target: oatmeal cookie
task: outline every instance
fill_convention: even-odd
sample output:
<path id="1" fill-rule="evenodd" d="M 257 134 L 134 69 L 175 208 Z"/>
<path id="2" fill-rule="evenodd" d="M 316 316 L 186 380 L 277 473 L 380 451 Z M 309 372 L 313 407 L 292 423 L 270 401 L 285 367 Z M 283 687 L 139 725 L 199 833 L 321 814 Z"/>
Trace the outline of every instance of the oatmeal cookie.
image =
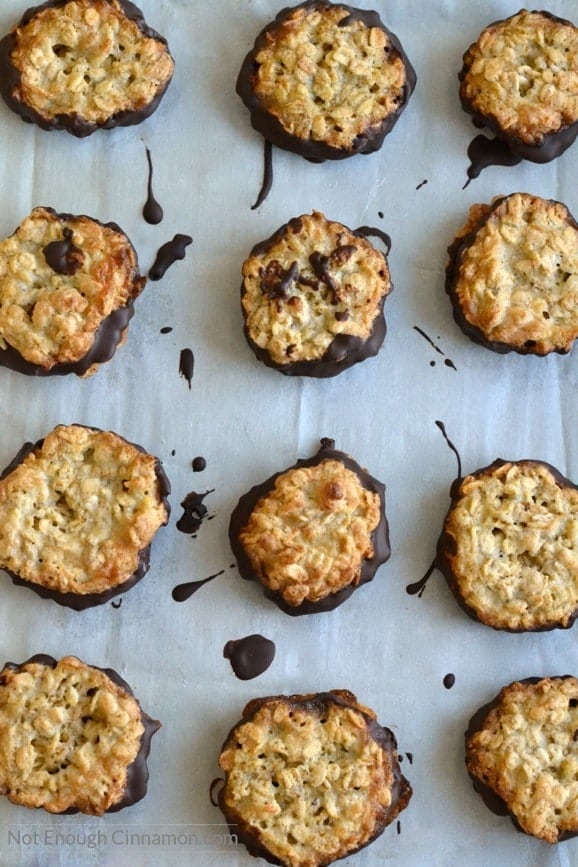
<path id="1" fill-rule="evenodd" d="M 140 275 L 136 251 L 123 231 L 114 223 L 105 224 L 84 215 L 60 214 L 48 207 L 37 207 L 23 221 L 12 235 L 0 242 L 0 364 L 28 375 L 44 376 L 74 373 L 80 376 L 89 376 L 113 356 L 117 346 L 124 341 L 130 320 L 134 313 L 134 302 L 144 287 L 147 279 Z"/>
<path id="2" fill-rule="evenodd" d="M 273 144 L 302 155 L 311 160 L 341 159 L 359 153 L 370 153 L 380 148 L 387 133 L 392 129 L 411 96 L 416 80 L 415 73 L 398 40 L 383 24 L 377 13 L 319 0 L 309 1 L 283 11 L 258 36 L 254 46 L 245 59 L 237 80 L 237 92 L 249 110 L 253 127 Z"/>
<path id="3" fill-rule="evenodd" d="M 244 264 L 241 297 L 245 337 L 258 359 L 284 374 L 323 377 L 333 376 L 368 357 L 376 355 L 383 342 L 386 331 L 383 309 L 385 300 L 393 288 L 386 256 L 371 245 L 364 236 L 337 222 L 328 221 L 319 211 L 289 221 L 268 239 L 256 245 Z"/>
<path id="4" fill-rule="evenodd" d="M 150 546 L 158 529 L 168 522 L 170 485 L 158 459 L 114 433 L 78 425 L 60 425 L 36 444 L 26 443 L 0 477 L 0 567 L 8 573 L 15 584 L 27 586 L 41 596 L 78 610 L 103 603 L 133 586 L 148 571 Z"/>
<path id="5" fill-rule="evenodd" d="M 385 512 L 385 487 L 359 466 L 348 454 L 334 450 L 334 441 L 324 439 L 318 453 L 311 459 L 299 460 L 296 465 L 256 486 L 241 498 L 230 519 L 229 536 L 242 578 L 259 581 L 266 595 L 288 614 L 299 615 L 331 610 L 346 600 L 356 588 L 372 579 L 378 568 L 390 555 L 388 528 Z"/>
<path id="6" fill-rule="evenodd" d="M 466 766 L 476 789 L 490 809 L 499 815 L 509 815 L 519 830 L 553 844 L 578 835 L 578 679 L 568 675 L 562 677 L 530 678 L 514 682 L 503 688 L 494 700 L 478 710 L 470 721 L 466 736 Z"/>
<path id="7" fill-rule="evenodd" d="M 571 627 L 578 613 L 578 488 L 550 464 L 533 460 L 509 461 L 497 460 L 492 464 L 455 481 L 451 490 L 451 502 L 437 547 L 436 564 L 444 575 L 460 606 L 473 618 L 495 629 L 519 632 Z"/>
<path id="8" fill-rule="evenodd" d="M 344 689 L 325 693 L 269 697 L 252 700 L 245 708 L 242 720 L 232 728 L 222 748 L 218 762 L 225 773 L 225 783 L 219 793 L 219 805 L 231 827 L 252 855 L 286 867 L 322 867 L 354 853 L 374 841 L 408 804 L 412 794 L 411 786 L 400 772 L 396 740 L 392 732 L 378 723 L 374 712 L 360 704 L 352 693 Z"/>
<path id="9" fill-rule="evenodd" d="M 488 348 L 501 353 L 514 352 L 544 356 L 552 352 L 568 353 L 578 335 L 578 225 L 564 204 L 525 193 L 515 193 L 495 199 L 490 205 L 476 204 L 470 210 L 468 220 L 450 247 L 446 276 L 446 290 L 452 302 L 455 320 L 469 337 Z"/>
<path id="10" fill-rule="evenodd" d="M 0 673 L 0 792 L 15 804 L 33 808 L 41 808 L 51 813 L 83 813 L 96 816 L 118 811 L 142 799 L 146 793 L 148 778 L 147 760 L 152 736 L 160 727 L 160 723 L 150 718 L 141 708 L 127 683 L 114 670 L 92 667 L 72 656 L 58 660 L 40 653 L 19 665 L 7 662 Z"/>
<path id="11" fill-rule="evenodd" d="M 0 42 L 0 93 L 9 107 L 24 119 L 46 130 L 63 129 L 78 137 L 85 137 L 98 129 L 137 124 L 152 114 L 157 107 L 172 78 L 174 63 L 165 39 L 147 25 L 140 10 L 128 0 L 50 0 L 26 11 L 21 19 Z"/>

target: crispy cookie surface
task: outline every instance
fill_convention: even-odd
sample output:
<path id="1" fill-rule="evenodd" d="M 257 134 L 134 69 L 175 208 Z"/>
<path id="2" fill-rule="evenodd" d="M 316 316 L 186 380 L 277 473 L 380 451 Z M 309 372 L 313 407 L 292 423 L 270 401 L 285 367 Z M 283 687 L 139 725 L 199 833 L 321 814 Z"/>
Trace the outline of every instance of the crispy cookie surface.
<path id="1" fill-rule="evenodd" d="M 12 235 L 0 242 L 0 364 L 34 375 L 46 375 L 74 372 L 80 375 L 91 375 L 99 364 L 111 358 L 118 344 L 122 342 L 133 311 L 133 304 L 147 281 L 140 275 L 136 252 L 126 235 L 114 224 L 105 224 L 84 215 L 58 214 L 50 208 L 37 207 L 23 221 Z"/>
<path id="2" fill-rule="evenodd" d="M 542 678 L 529 678 L 504 687 L 494 701 L 480 709 L 471 720 L 466 735 L 466 766 L 475 786 L 490 809 L 500 814 L 509 814 L 520 830 L 552 844 L 578 834 L 578 680 L 571 676 Z"/>
<path id="3" fill-rule="evenodd" d="M 249 109 L 253 126 L 274 144 L 301 154 L 313 160 L 338 159 L 361 152 L 368 153 L 379 148 L 407 103 L 415 85 L 415 74 L 396 37 L 385 27 L 376 13 L 318 0 L 311 0 L 296 7 L 282 10 L 274 21 L 263 30 L 244 62 L 237 83 L 237 91 Z"/>
<path id="4" fill-rule="evenodd" d="M 452 301 L 455 319 L 466 334 L 486 347 L 499 352 L 514 352 L 543 356 L 552 352 L 567 353 L 578 335 L 578 226 L 566 206 L 559 202 L 524 193 L 516 193 L 495 199 L 490 205 L 473 205 L 468 220 L 449 249 L 449 260 L 446 273 L 446 289 Z"/>
<path id="5" fill-rule="evenodd" d="M 464 108 L 514 145 L 539 150 L 548 140 L 578 123 L 578 29 L 570 22 L 548 13 L 523 9 L 512 17 L 489 25 L 465 53 L 460 79 L 460 97 Z M 569 145 L 578 131 L 578 126 L 565 145 Z M 529 152 L 521 152 L 522 156 L 532 158 Z M 559 150 L 551 156 L 545 152 L 544 156 L 550 160 Z"/>
<path id="6" fill-rule="evenodd" d="M 79 812 L 99 816 L 106 812 L 120 809 L 144 797 L 148 776 L 146 761 L 152 735 L 161 725 L 144 714 L 126 683 L 111 670 L 92 667 L 73 657 L 66 657 L 58 661 L 40 654 L 19 666 L 8 662 L 0 674 L 0 792 L 15 804 L 42 809 L 52 813 Z"/>
<path id="7" fill-rule="evenodd" d="M 377 353 L 383 341 L 386 329 L 383 314 L 383 303 L 393 288 L 386 257 L 364 238 L 340 223 L 328 220 L 319 212 L 315 211 L 291 220 L 265 241 L 255 246 L 243 266 L 241 301 L 247 340 L 257 356 L 268 365 L 288 375 L 333 376 L 367 357 Z"/>
<path id="8" fill-rule="evenodd" d="M 578 612 L 578 489 L 553 467 L 543 462 L 527 460 L 509 462 L 498 460 L 492 464 L 456 481 L 452 487 L 451 503 L 438 544 L 436 561 L 460 605 L 475 619 L 494 628 L 512 631 L 534 631 L 571 626 Z"/>
<path id="9" fill-rule="evenodd" d="M 22 450 L 0 479 L 0 568 L 39 593 L 76 608 L 97 604 L 131 585 L 131 579 L 144 575 L 148 566 L 148 549 L 156 532 L 168 519 L 168 482 L 157 459 L 116 434 L 76 425 L 57 427 L 36 445 L 29 445 Z"/>
<path id="10" fill-rule="evenodd" d="M 171 80 L 174 64 L 165 39 L 147 26 L 139 9 L 125 0 L 53 0 L 27 11 L 21 20 L 0 43 L 0 92 L 9 106 L 26 120 L 33 122 L 45 129 L 64 129 L 79 137 L 89 135 L 97 129 L 139 123 L 154 111 Z"/>
<path id="11" fill-rule="evenodd" d="M 321 867 L 346 856 L 371 843 L 407 805 L 411 796 L 411 787 L 400 772 L 395 738 L 390 730 L 379 725 L 372 710 L 359 704 L 353 694 L 343 689 L 319 694 L 268 697 L 251 701 L 244 710 L 242 720 L 229 732 L 218 761 L 225 774 L 225 783 L 219 794 L 219 804 L 227 820 L 251 853 L 287 867 Z"/>
<path id="12" fill-rule="evenodd" d="M 347 455 L 332 448 L 332 441 L 322 441 L 322 448 L 313 459 L 299 461 L 294 467 L 276 475 L 253 489 L 239 501 L 230 521 L 230 539 L 243 577 L 258 580 L 268 595 L 289 614 L 311 613 L 331 609 L 346 599 L 358 586 L 372 579 L 377 569 L 390 555 L 385 506 L 384 486 L 366 473 Z"/>

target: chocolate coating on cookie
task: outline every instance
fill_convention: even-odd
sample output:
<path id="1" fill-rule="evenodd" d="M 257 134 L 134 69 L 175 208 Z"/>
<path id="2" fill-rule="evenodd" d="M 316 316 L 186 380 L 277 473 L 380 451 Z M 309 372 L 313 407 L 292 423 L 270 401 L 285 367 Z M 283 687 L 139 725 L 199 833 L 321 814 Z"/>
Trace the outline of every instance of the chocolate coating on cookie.
<path id="1" fill-rule="evenodd" d="M 322 213 L 315 211 L 290 220 L 268 238 L 254 246 L 243 266 L 241 297 L 245 336 L 256 357 L 268 366 L 288 376 L 332 377 L 378 352 L 386 334 L 383 304 L 393 288 L 386 256 L 366 240 L 367 226 L 354 231 L 338 222 L 328 220 Z"/>
<path id="2" fill-rule="evenodd" d="M 437 545 L 436 563 L 461 608 L 472 618 L 495 629 L 511 632 L 540 631 L 571 627 L 578 615 L 578 488 L 549 463 L 532 460 L 506 461 L 499 459 L 489 465 L 453 482 L 450 493 L 451 501 Z"/>
<path id="3" fill-rule="evenodd" d="M 155 111 L 172 78 L 174 64 L 165 39 L 146 24 L 141 11 L 129 0 L 51 0 L 28 10 L 22 18 L 0 42 L 0 94 L 10 108 L 28 122 L 34 123 L 45 130 L 63 129 L 78 137 L 88 136 L 98 129 L 139 124 Z"/>
<path id="4" fill-rule="evenodd" d="M 295 7 L 283 9 L 272 22 L 263 29 L 243 63 L 237 81 L 237 92 L 249 110 L 253 127 L 274 145 L 299 154 L 314 162 L 341 159 L 360 153 L 370 153 L 379 149 L 405 107 L 415 85 L 415 73 L 396 36 L 383 25 L 377 13 L 321 0 L 309 0 Z M 361 73 L 352 69 L 356 64 L 363 69 Z"/>
<path id="5" fill-rule="evenodd" d="M 491 23 L 464 55 L 460 79 L 460 101 L 465 111 L 471 114 L 475 125 L 486 127 L 505 143 L 514 156 L 540 163 L 548 162 L 563 153 L 574 141 L 578 133 L 578 30 L 571 22 L 544 11 L 530 11 L 522 9 L 515 16 Z M 474 165 L 468 174 L 474 178 L 479 172 L 479 167 Z"/>
<path id="6" fill-rule="evenodd" d="M 77 561 L 75 552 L 75 570 L 64 579 L 60 573 L 63 568 L 54 560 L 54 573 L 43 571 L 41 566 L 37 576 L 24 559 L 18 571 L 10 567 L 16 559 L 5 538 L 0 547 L 0 565 L 15 585 L 26 587 L 41 597 L 78 611 L 103 604 L 132 588 L 149 570 L 152 537 L 159 527 L 167 523 L 170 512 L 169 495 L 170 483 L 159 460 L 148 455 L 142 447 L 114 434 L 91 427 L 73 425 L 66 428 L 61 425 L 64 435 L 75 428 L 108 438 L 122 451 L 143 455 L 144 461 L 141 472 L 143 483 L 147 472 L 156 490 L 151 498 L 155 502 L 136 507 L 133 519 L 135 531 L 138 524 L 138 539 L 130 540 L 130 530 L 128 521 L 124 532 L 129 534 L 127 538 L 94 541 L 90 534 L 95 532 L 86 522 L 86 530 L 86 575 Z M 51 502 L 47 492 L 45 502 L 37 505 L 39 523 L 48 522 L 47 515 L 53 513 L 62 533 L 58 542 L 63 548 L 68 543 L 67 534 L 74 535 L 74 526 L 67 530 L 66 517 L 69 510 L 65 485 L 60 496 L 63 502 Z M 43 450 L 46 437 L 34 443 L 25 443 L 0 476 L 0 514 L 6 509 L 11 501 L 10 493 L 6 494 L 1 484 L 23 465 L 29 455 L 35 456 L 38 463 Z M 49 536 L 43 539 L 40 531 L 34 543 L 38 550 L 39 564 L 44 560 L 42 546 L 49 543 Z M 119 520 L 116 503 L 110 502 L 102 504 L 109 512 L 112 524 Z M 84 520 L 78 504 L 73 505 L 71 500 L 70 511 L 79 523 Z M 131 572 L 127 571 L 133 547 L 136 554 L 136 567 Z M 97 566 L 100 557 L 93 556 L 99 545 L 106 564 Z M 16 526 L 15 535 L 27 532 L 25 518 L 19 531 Z M 133 476 L 122 485 L 142 484 Z M 154 474 L 145 466 L 150 458 L 154 463 Z M 118 565 L 114 560 L 115 548 L 120 557 Z M 74 589 L 65 591 L 63 582 Z M 90 553 L 89 540 L 96 548 Z M 98 448 L 98 436 L 94 441 L 94 448 Z M 58 458 L 57 454 L 52 460 L 56 466 Z M 58 427 L 49 437 L 59 433 Z"/>
<path id="7" fill-rule="evenodd" d="M 138 710 L 135 721 L 141 725 L 142 729 L 135 757 L 124 769 L 124 781 L 114 797 L 107 797 L 107 805 L 86 801 L 86 794 L 81 791 L 79 797 L 79 805 L 61 809 L 61 805 L 34 804 L 30 800 L 34 797 L 29 793 L 26 800 L 26 806 L 43 806 L 51 812 L 70 814 L 81 812 L 96 815 L 117 812 L 141 800 L 146 794 L 149 775 L 147 761 L 150 751 L 152 737 L 162 724 L 144 712 L 129 685 L 117 672 L 110 668 L 101 668 L 97 666 L 88 666 L 73 657 L 58 662 L 55 658 L 43 653 L 38 653 L 21 663 L 6 662 L 0 674 L 0 686 L 5 686 L 7 679 L 15 673 L 25 671 L 31 666 L 44 666 L 54 670 L 61 664 L 69 664 L 72 668 L 77 667 L 81 674 L 90 669 L 100 672 L 121 690 L 119 696 L 127 696 L 134 700 L 133 709 L 135 704 Z M 5 794 L 17 803 L 22 803 L 22 795 L 5 790 Z M 7 725 L 8 713 L 3 714 L 3 724 Z M 88 691 L 88 695 L 97 691 L 97 687 L 91 687 Z M 8 788 L 9 781 L 5 779 L 2 787 Z M 118 785 L 117 781 L 111 780 L 111 786 Z M 86 723 L 91 724 L 92 719 L 87 716 Z M 14 731 L 14 737 L 18 738 L 18 732 Z M 4 764 L 0 759 L 0 767 Z"/>
<path id="8" fill-rule="evenodd" d="M 578 334 L 578 223 L 563 203 L 524 193 L 513 194 L 497 198 L 489 205 L 476 204 L 471 207 L 468 220 L 448 250 L 449 258 L 446 270 L 446 290 L 451 300 L 455 320 L 466 335 L 476 342 L 498 353 L 514 352 L 544 356 L 552 352 L 564 354 L 570 351 Z"/>
<path id="9" fill-rule="evenodd" d="M 356 697 L 346 689 L 306 695 L 274 696 L 252 700 L 245 708 L 242 719 L 232 728 L 223 745 L 219 759 L 226 780 L 218 795 L 219 805 L 228 823 L 253 856 L 265 858 L 269 863 L 291 867 L 322 867 L 358 851 L 373 842 L 408 804 L 412 793 L 411 787 L 400 771 L 396 740 L 392 732 L 378 723 L 372 710 L 358 703 Z"/>
<path id="10" fill-rule="evenodd" d="M 334 449 L 333 440 L 321 440 L 321 448 L 313 458 L 300 460 L 288 470 L 276 474 L 241 497 L 231 516 L 229 528 L 229 538 L 242 578 L 259 581 L 266 596 L 272 600 L 288 615 L 301 615 L 330 611 L 348 599 L 356 588 L 372 580 L 377 570 L 390 556 L 388 524 L 385 513 L 385 486 L 367 473 L 349 455 Z M 297 563 L 307 546 L 301 548 L 294 535 L 285 551 L 283 540 L 283 507 L 273 524 L 270 538 L 266 534 L 267 519 L 263 518 L 262 528 L 265 533 L 260 541 L 259 518 L 250 544 L 259 547 L 262 543 L 266 549 L 253 552 L 249 550 L 249 540 L 243 538 L 256 512 L 264 506 L 269 497 L 275 497 L 278 480 L 291 482 L 291 475 L 297 471 L 317 468 L 326 461 L 334 463 L 355 476 L 363 494 L 368 500 L 364 512 L 364 529 L 358 540 L 357 552 L 349 550 L 350 560 L 341 566 L 342 572 L 337 588 L 330 588 L 327 577 L 313 588 L 314 566 Z M 313 507 L 309 530 L 305 530 L 305 535 L 310 534 L 309 545 L 321 544 L 320 538 L 315 539 L 316 529 L 323 535 L 315 523 L 323 515 L 330 519 L 332 490 L 327 493 L 331 500 L 325 509 Z M 313 492 L 310 497 L 322 496 L 317 489 L 322 485 L 316 480 L 314 471 L 311 481 Z M 329 481 L 328 486 L 336 485 L 332 495 L 344 496 L 340 483 Z M 375 512 L 372 518 L 376 523 L 366 537 L 370 510 Z M 299 600 L 291 595 L 299 584 Z M 287 572 L 279 581 L 278 567 Z M 276 528 L 281 533 L 281 540 L 275 538 Z M 270 543 L 274 547 L 267 553 L 267 547 Z M 341 571 L 335 567 L 335 577 Z M 294 571 L 293 579 L 286 579 Z M 331 550 L 333 540 L 328 543 Z"/>
<path id="11" fill-rule="evenodd" d="M 501 816 L 509 816 L 518 830 L 551 843 L 557 843 L 578 835 L 578 822 L 576 769 L 578 765 L 578 681 L 571 675 L 544 678 L 530 677 L 514 682 L 503 688 L 494 699 L 477 710 L 470 720 L 465 734 L 466 766 L 475 789 L 492 812 Z"/>

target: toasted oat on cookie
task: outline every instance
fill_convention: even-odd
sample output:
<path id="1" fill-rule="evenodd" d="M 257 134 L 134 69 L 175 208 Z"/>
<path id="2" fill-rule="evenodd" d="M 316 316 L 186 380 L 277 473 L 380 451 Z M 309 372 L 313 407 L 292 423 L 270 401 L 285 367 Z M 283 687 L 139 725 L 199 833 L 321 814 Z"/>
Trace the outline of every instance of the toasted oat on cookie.
<path id="1" fill-rule="evenodd" d="M 14 583 L 28 587 L 41 596 L 78 610 L 103 603 L 134 585 L 148 570 L 150 545 L 158 529 L 168 522 L 170 485 L 158 459 L 114 433 L 78 425 L 60 425 L 36 444 L 27 443 L 0 476 L 0 568 L 8 572 Z"/>
<path id="2" fill-rule="evenodd" d="M 90 375 L 112 357 L 117 347 L 123 342 L 134 311 L 134 302 L 144 287 L 146 279 L 140 275 L 136 251 L 123 231 L 114 223 L 105 224 L 84 215 L 58 214 L 51 208 L 37 207 L 25 218 L 12 235 L 0 242 L 0 364 L 26 374 L 41 376 L 74 373 L 80 376 Z"/>
<path id="3" fill-rule="evenodd" d="M 520 192 L 494 199 L 490 205 L 476 204 L 471 207 L 468 219 L 449 248 L 449 259 L 446 271 L 446 290 L 452 302 L 455 320 L 469 337 L 488 348 L 501 353 L 514 352 L 542 356 L 552 352 L 568 353 L 578 335 L 578 223 L 563 203 Z"/>
<path id="4" fill-rule="evenodd" d="M 415 73 L 398 40 L 383 24 L 377 13 L 319 0 L 310 0 L 295 7 L 284 9 L 258 36 L 254 46 L 245 59 L 237 80 L 237 92 L 250 111 L 252 126 L 272 143 L 316 161 L 341 158 L 377 150 L 405 107 L 415 85 Z"/>
<path id="5" fill-rule="evenodd" d="M 396 740 L 392 732 L 378 723 L 374 711 L 360 704 L 352 693 L 344 689 L 325 693 L 266 697 L 253 700 L 245 707 L 242 718 L 229 733 L 219 756 L 219 763 L 225 774 L 225 783 L 219 793 L 219 805 L 230 826 L 252 855 L 286 867 L 322 867 L 354 853 L 374 841 L 408 804 L 412 794 L 411 786 L 400 772 Z"/>
<path id="6" fill-rule="evenodd" d="M 571 627 L 578 613 L 578 488 L 548 463 L 532 460 L 511 461 L 497 460 L 492 464 L 455 481 L 451 489 L 451 502 L 437 546 L 436 564 L 444 575 L 459 604 L 470 616 L 491 627 L 511 631 L 534 631 Z"/>
<path id="7" fill-rule="evenodd" d="M 390 555 L 388 528 L 385 512 L 385 487 L 365 471 L 348 455 L 335 449 L 333 440 L 323 439 L 318 453 L 313 458 L 299 461 L 286 471 L 276 474 L 241 497 L 230 519 L 229 537 L 242 577 L 259 582 L 267 596 L 288 614 L 297 615 L 331 610 L 346 600 L 357 587 L 371 580 L 379 567 Z"/>
<path id="8" fill-rule="evenodd" d="M 495 699 L 478 710 L 470 721 L 466 736 L 466 766 L 476 789 L 490 810 L 500 815 L 509 815 L 519 830 L 553 844 L 578 835 L 578 680 L 572 676 L 566 675 L 561 677 L 529 678 L 514 682 L 503 688 Z"/>
<path id="9" fill-rule="evenodd" d="M 333 376 L 368 357 L 376 355 L 382 345 L 386 331 L 383 309 L 385 300 L 393 288 L 386 256 L 371 245 L 363 235 L 337 222 L 327 220 L 322 213 L 314 211 L 289 221 L 266 240 L 256 245 L 243 265 L 241 297 L 245 337 L 258 359 L 284 374 L 323 377 Z"/>
<path id="10" fill-rule="evenodd" d="M 148 117 L 157 107 L 172 78 L 174 63 L 165 39 L 147 25 L 140 10 L 128 0 L 50 0 L 26 11 L 22 18 L 0 42 L 0 93 L 9 107 L 23 118 L 47 130 L 64 129 L 78 137 L 90 136 L 96 129 L 137 124 Z"/>
<path id="11" fill-rule="evenodd" d="M 72 655 L 58 660 L 40 653 L 20 665 L 6 663 L 0 674 L 0 792 L 15 804 L 33 808 L 42 808 L 51 813 L 82 813 L 98 816 L 127 807 L 144 797 L 148 780 L 147 760 L 152 736 L 161 725 L 143 711 L 127 683 L 113 670 L 89 666 Z"/>
<path id="12" fill-rule="evenodd" d="M 489 128 L 517 156 L 537 162 L 546 162 L 558 156 L 572 144 L 578 133 L 578 28 L 570 22 L 545 11 L 530 11 L 523 9 L 512 17 L 489 24 L 464 55 L 460 79 L 460 98 L 463 108 L 472 115 L 475 123 Z"/>

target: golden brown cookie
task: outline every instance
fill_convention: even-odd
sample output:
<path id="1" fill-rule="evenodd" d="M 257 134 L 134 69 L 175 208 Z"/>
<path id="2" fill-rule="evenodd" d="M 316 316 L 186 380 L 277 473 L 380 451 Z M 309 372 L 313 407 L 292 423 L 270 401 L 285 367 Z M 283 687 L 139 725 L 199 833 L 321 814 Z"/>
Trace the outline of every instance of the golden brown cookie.
<path id="1" fill-rule="evenodd" d="M 578 133 L 578 29 L 571 22 L 544 11 L 530 11 L 523 9 L 509 18 L 495 22 L 486 27 L 464 55 L 460 79 L 460 98 L 463 108 L 472 115 L 475 125 L 488 127 L 498 137 L 492 142 L 480 136 L 472 142 L 470 153 L 474 164 L 468 175 L 475 177 L 484 166 L 494 163 L 509 165 L 523 158 L 541 163 L 555 158 L 571 145 Z M 508 161 L 507 152 L 514 158 Z"/>
<path id="2" fill-rule="evenodd" d="M 143 711 L 127 683 L 112 670 L 93 667 L 70 655 L 58 661 L 47 655 L 36 655 L 22 664 L 6 663 L 0 674 L 0 793 L 16 804 L 45 810 L 51 813 L 82 813 L 99 816 L 106 812 L 115 812 L 140 800 L 146 793 L 148 778 L 147 760 L 152 736 L 161 725 Z"/>
<path id="3" fill-rule="evenodd" d="M 451 489 L 451 502 L 438 543 L 436 561 L 461 607 L 473 618 L 495 629 L 519 632 L 571 627 L 578 613 L 578 488 L 548 463 L 531 460 L 511 461 L 497 460 L 492 464 L 455 481 Z"/>
<path id="4" fill-rule="evenodd" d="M 318 453 L 311 459 L 299 460 L 296 465 L 256 486 L 241 498 L 230 519 L 229 536 L 242 578 L 259 581 L 266 595 L 288 614 L 299 615 L 331 610 L 346 600 L 356 588 L 372 579 L 378 568 L 390 555 L 388 528 L 385 512 L 385 487 L 365 471 L 348 455 L 335 449 L 333 440 L 323 439 Z"/>
<path id="5" fill-rule="evenodd" d="M 357 702 L 356 697 L 345 689 L 325 693 L 269 697 L 252 700 L 244 710 L 242 720 L 233 727 L 222 748 L 218 762 L 225 773 L 225 783 L 219 793 L 219 805 L 230 826 L 252 855 L 286 867 L 321 867 L 355 852 L 373 842 L 408 804 L 412 793 L 411 786 L 400 772 L 396 740 L 392 732 L 377 723 L 375 713 Z"/>
<path id="6" fill-rule="evenodd" d="M 572 676 L 528 678 L 505 686 L 493 701 L 478 710 L 470 721 L 466 736 L 466 764 L 475 788 L 492 811 L 500 815 L 509 815 L 519 830 L 551 843 L 556 843 L 578 834 L 578 680 Z"/>
<path id="7" fill-rule="evenodd" d="M 118 345 L 124 341 L 129 322 L 134 313 L 134 302 L 144 287 L 146 279 L 140 275 L 136 251 L 123 231 L 114 223 L 105 224 L 84 215 L 58 214 L 50 208 L 36 207 L 12 235 L 0 242 L 0 364 L 26 374 L 41 376 L 74 373 L 80 376 L 90 375 L 112 357 Z"/>
<path id="8" fill-rule="evenodd" d="M 542 356 L 552 352 L 568 353 L 578 335 L 578 225 L 564 204 L 525 193 L 515 193 L 495 199 L 490 205 L 477 204 L 471 207 L 467 223 L 458 233 L 449 250 L 449 259 L 446 271 L 446 290 L 452 302 L 455 320 L 471 339 L 499 353 L 514 352 Z"/>
<path id="9" fill-rule="evenodd" d="M 140 10 L 128 0 L 50 0 L 26 11 L 21 19 L 0 43 L 0 93 L 9 107 L 23 118 L 47 130 L 64 129 L 78 137 L 88 136 L 99 128 L 138 124 L 154 112 L 171 80 L 174 64 L 165 39 L 147 25 Z"/>
<path id="10" fill-rule="evenodd" d="M 0 567 L 8 572 L 14 583 L 26 586 L 41 596 L 78 610 L 103 603 L 134 585 L 148 570 L 150 545 L 158 529 L 168 522 L 170 485 L 158 459 L 114 433 L 78 425 L 60 425 L 36 444 L 26 444 L 0 477 Z"/>
<path id="11" fill-rule="evenodd" d="M 300 154 L 314 161 L 343 158 L 377 150 L 405 107 L 415 85 L 415 73 L 398 40 L 383 24 L 377 13 L 319 0 L 310 0 L 295 7 L 284 9 L 258 36 L 254 46 L 245 59 L 237 80 L 237 91 L 250 112 L 253 127 L 273 144 Z"/>
<path id="12" fill-rule="evenodd" d="M 383 309 L 385 300 L 393 288 L 385 255 L 370 244 L 362 232 L 379 231 L 367 229 L 352 231 L 340 223 L 327 220 L 322 213 L 314 211 L 289 221 L 266 240 L 256 245 L 244 264 L 241 297 L 245 336 L 255 355 L 268 366 L 288 375 L 323 377 L 333 376 L 368 357 L 376 355 L 383 342 L 386 331 Z M 390 241 L 383 232 L 381 238 Z"/>

